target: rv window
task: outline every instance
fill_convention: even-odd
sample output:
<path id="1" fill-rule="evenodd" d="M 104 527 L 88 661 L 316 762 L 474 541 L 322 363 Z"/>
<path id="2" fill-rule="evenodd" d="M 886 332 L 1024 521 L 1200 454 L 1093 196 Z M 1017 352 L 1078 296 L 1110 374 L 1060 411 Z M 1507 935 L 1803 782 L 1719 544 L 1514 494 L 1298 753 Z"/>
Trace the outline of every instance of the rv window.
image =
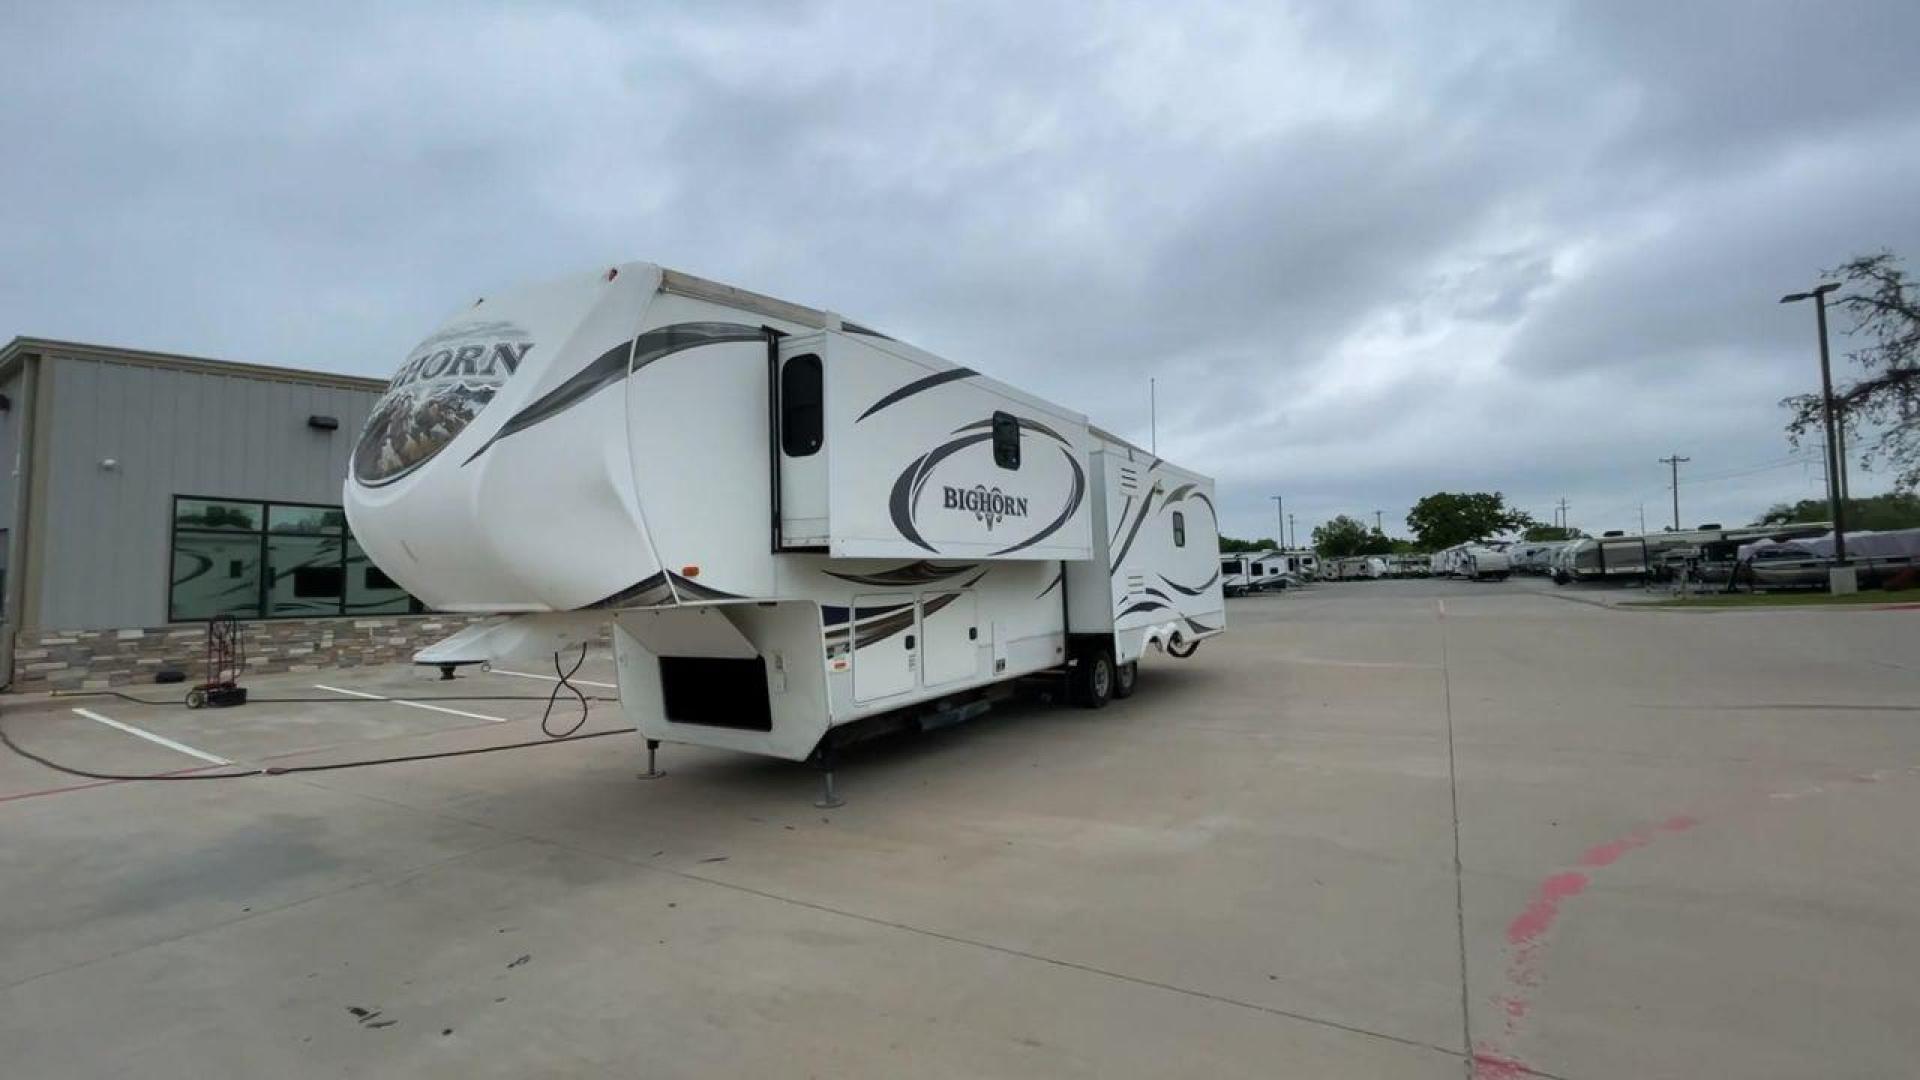
<path id="1" fill-rule="evenodd" d="M 1184 518 L 1182 512 L 1173 512 L 1172 517 L 1172 524 L 1175 547 L 1184 547 L 1185 538 Z M 1261 572 L 1261 564 L 1255 563 L 1255 573 Z"/>
<path id="2" fill-rule="evenodd" d="M 824 419 L 821 360 L 816 354 L 804 354 L 789 359 L 781 372 L 781 443 L 783 452 L 788 456 L 801 457 L 815 454 L 823 443 Z"/>
<path id="3" fill-rule="evenodd" d="M 992 438 L 994 458 L 997 465 L 1003 469 L 1016 470 L 1020 467 L 1019 423 L 1015 417 L 1005 412 L 995 412 L 992 417 Z"/>

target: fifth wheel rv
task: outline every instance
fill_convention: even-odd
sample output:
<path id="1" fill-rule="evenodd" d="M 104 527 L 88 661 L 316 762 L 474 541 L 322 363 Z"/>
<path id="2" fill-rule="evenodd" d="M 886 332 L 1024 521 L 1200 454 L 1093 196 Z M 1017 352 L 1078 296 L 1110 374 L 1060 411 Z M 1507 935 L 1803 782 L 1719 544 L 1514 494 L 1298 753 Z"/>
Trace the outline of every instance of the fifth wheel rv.
<path id="1" fill-rule="evenodd" d="M 448 665 L 570 654 L 611 630 L 622 709 L 653 752 L 663 742 L 691 743 L 830 765 L 835 747 L 883 728 L 960 719 L 979 711 L 989 686 L 1037 673 L 1059 673 L 1089 707 L 1132 694 L 1139 656 L 1151 647 L 1184 657 L 1225 626 L 1213 485 L 1049 403 L 834 315 L 638 262 L 487 298 L 456 314 L 411 352 L 373 413 L 355 450 L 344 498 L 355 535 L 382 570 L 436 610 L 504 614 L 416 654 L 417 663 Z"/>

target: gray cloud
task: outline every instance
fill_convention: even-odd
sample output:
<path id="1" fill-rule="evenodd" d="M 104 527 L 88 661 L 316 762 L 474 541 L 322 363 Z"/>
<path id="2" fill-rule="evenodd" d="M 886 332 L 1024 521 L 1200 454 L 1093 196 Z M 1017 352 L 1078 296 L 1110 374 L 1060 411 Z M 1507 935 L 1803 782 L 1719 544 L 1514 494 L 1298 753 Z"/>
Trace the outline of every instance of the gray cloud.
<path id="1" fill-rule="evenodd" d="M 730 4 L 649 13 L 613 6 L 10 6 L 0 19 L 17 59 L 0 71 L 0 133 L 17 152 L 0 179 L 0 329 L 381 375 L 445 312 L 503 284 L 638 257 L 836 309 L 1047 396 L 1145 441 L 1148 377 L 1159 379 L 1161 449 L 1219 478 L 1228 529 L 1270 532 L 1271 493 L 1286 494 L 1303 527 L 1339 512 L 1397 514 L 1432 489 L 1499 488 L 1542 515 L 1563 494 L 1592 528 L 1634 524 L 1640 501 L 1666 498 L 1656 457 L 1679 449 L 1702 478 L 1681 490 L 1702 518 L 1736 519 L 1807 490 L 1774 403 L 1811 379 L 1811 320 L 1772 301 L 1857 251 L 1920 251 L 1920 213 L 1908 191 L 1920 160 L 1920 82 L 1905 75 L 1920 9 L 1891 1 L 1834 7 L 1784 3 L 1441 5 L 1036 5 Z"/>

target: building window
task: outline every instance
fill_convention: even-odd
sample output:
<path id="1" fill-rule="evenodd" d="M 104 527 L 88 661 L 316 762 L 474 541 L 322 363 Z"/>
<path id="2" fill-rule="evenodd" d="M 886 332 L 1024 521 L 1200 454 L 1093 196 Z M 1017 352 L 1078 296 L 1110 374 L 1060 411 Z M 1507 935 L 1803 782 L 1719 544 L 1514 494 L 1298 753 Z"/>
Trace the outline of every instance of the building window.
<path id="1" fill-rule="evenodd" d="M 810 456 L 818 451 L 823 443 L 824 425 L 822 370 L 820 358 L 812 353 L 790 358 L 782 369 L 780 393 L 782 450 L 786 455 L 794 457 Z"/>
<path id="2" fill-rule="evenodd" d="M 1172 527 L 1175 547 L 1184 547 L 1186 538 L 1183 513 L 1175 511 L 1172 515 Z M 1260 573 L 1264 570 L 1261 563 L 1254 563 L 1254 573 Z"/>
<path id="3" fill-rule="evenodd" d="M 420 609 L 416 602 L 392 580 L 372 566 L 350 532 L 342 508 L 334 506 L 178 497 L 174 502 L 169 620 L 196 621 L 222 615 L 250 618 L 337 616 L 351 614 L 401 614 Z"/>
<path id="4" fill-rule="evenodd" d="M 994 412 L 991 429 L 994 459 L 999 467 L 1010 470 L 1019 470 L 1021 455 L 1020 451 L 1019 424 L 1017 418 L 1005 412 Z"/>

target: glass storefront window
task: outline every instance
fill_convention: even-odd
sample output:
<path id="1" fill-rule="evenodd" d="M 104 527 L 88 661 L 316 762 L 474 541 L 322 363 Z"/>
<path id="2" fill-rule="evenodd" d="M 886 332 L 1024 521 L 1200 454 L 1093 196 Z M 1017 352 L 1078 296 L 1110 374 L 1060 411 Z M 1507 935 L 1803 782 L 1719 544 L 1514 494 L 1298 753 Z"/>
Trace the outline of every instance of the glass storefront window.
<path id="1" fill-rule="evenodd" d="M 261 527 L 263 505 L 258 503 L 177 498 L 175 504 L 174 524 L 176 528 L 212 529 L 258 531 Z"/>
<path id="2" fill-rule="evenodd" d="M 236 500 L 175 497 L 169 620 L 194 621 L 229 614 L 242 618 L 317 617 L 350 614 L 405 614 L 418 608 L 411 596 L 379 570 L 351 537 L 342 508 Z"/>
<path id="3" fill-rule="evenodd" d="M 268 518 L 270 531 L 276 533 L 295 533 L 339 535 L 346 530 L 345 512 L 340 508 L 332 507 L 277 505 L 270 506 Z"/>
<path id="4" fill-rule="evenodd" d="M 231 533 L 196 533 L 183 531 L 175 533 L 169 618 L 173 621 L 201 620 L 228 614 L 240 617 L 258 617 L 260 613 L 260 542 L 257 536 Z"/>
<path id="5" fill-rule="evenodd" d="M 269 574 L 267 590 L 267 614 L 272 617 L 340 615 L 343 594 L 342 541 L 335 537 L 290 536 L 273 534 L 267 540 Z"/>
<path id="6" fill-rule="evenodd" d="M 371 562 L 357 542 L 347 540 L 345 609 L 348 614 L 390 614 L 405 613 L 411 610 L 412 599 L 408 593 Z"/>

